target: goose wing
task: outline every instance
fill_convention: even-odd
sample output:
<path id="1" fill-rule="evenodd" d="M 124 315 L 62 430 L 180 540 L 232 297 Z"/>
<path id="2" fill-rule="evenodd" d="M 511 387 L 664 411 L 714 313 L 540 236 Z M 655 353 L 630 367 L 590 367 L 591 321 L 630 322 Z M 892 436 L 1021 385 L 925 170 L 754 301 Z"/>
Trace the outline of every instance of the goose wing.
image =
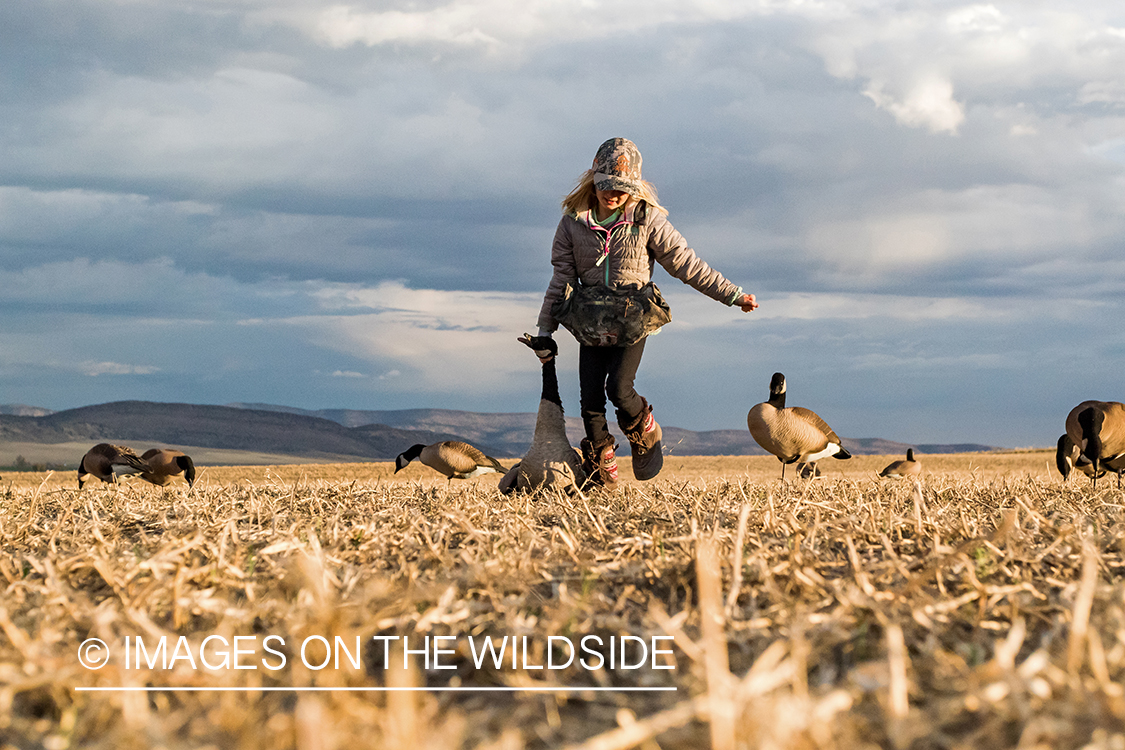
<path id="1" fill-rule="evenodd" d="M 841 440 L 828 424 L 814 412 L 806 408 L 800 407 L 791 407 L 788 411 L 798 416 L 822 432 L 827 441 L 839 445 L 841 444 Z"/>
<path id="2" fill-rule="evenodd" d="M 1105 407 L 1106 418 L 1103 428 L 1102 436 L 1105 458 L 1111 460 L 1125 455 L 1125 404 L 1118 402 L 1106 402 Z"/>
<path id="3" fill-rule="evenodd" d="M 457 473 L 468 473 L 479 467 L 489 467 L 501 472 L 505 471 L 496 459 L 486 455 L 475 447 L 467 443 L 459 441 L 443 441 L 438 448 L 438 455 L 447 465 Z"/>
<path id="4" fill-rule="evenodd" d="M 798 421 L 805 425 L 807 430 L 822 436 L 824 441 L 816 452 L 821 455 L 811 454 L 805 454 L 808 459 L 814 461 L 826 455 L 830 455 L 838 459 L 851 459 L 851 453 L 843 447 L 841 438 L 813 411 L 800 407 L 794 407 L 790 410 L 795 422 Z M 829 448 L 831 452 L 819 453 Z"/>
<path id="5" fill-rule="evenodd" d="M 103 444 L 95 447 L 102 449 L 100 454 L 108 459 L 111 465 L 116 466 L 127 466 L 142 472 L 150 471 L 151 467 L 146 461 L 136 454 L 134 450 L 126 446 Z"/>

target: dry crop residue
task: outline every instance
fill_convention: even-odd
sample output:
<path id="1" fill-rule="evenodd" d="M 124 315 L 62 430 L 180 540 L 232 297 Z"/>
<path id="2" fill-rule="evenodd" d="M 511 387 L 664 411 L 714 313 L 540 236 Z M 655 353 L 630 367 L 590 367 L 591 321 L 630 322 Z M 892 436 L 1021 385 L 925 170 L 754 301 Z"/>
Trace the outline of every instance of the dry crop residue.
<path id="1" fill-rule="evenodd" d="M 807 486 L 739 477 L 690 481 L 675 477 L 605 495 L 504 498 L 487 482 L 456 484 L 359 479 L 338 482 L 277 473 L 236 483 L 201 482 L 191 493 L 131 484 L 78 491 L 48 483 L 0 489 L 0 746 L 112 748 L 580 747 L 773 747 L 778 748 L 1119 747 L 1125 720 L 1125 598 L 1121 493 L 1111 481 L 1062 483 L 1037 477 L 979 478 L 952 474 L 927 476 L 925 487 L 832 477 Z M 547 639 L 586 637 L 675 637 L 661 668 L 528 670 L 550 658 Z M 419 687 L 677 687 L 675 692 L 268 691 L 270 687 L 366 688 Z M 476 667 L 468 638 L 526 637 L 525 662 Z M 125 664 L 122 643 L 144 641 L 148 658 L 161 637 L 184 648 L 169 667 Z M 396 642 L 371 637 L 408 636 L 412 650 L 446 635 L 445 669 L 426 668 L 421 653 L 404 661 Z M 223 661 L 217 645 L 245 638 L 241 669 L 192 665 L 209 636 L 212 663 Z M 100 670 L 85 669 L 78 660 L 79 645 L 94 636 L 114 655 Z M 251 691 L 87 692 L 76 687 L 256 688 Z M 321 649 L 316 638 L 363 646 L 359 666 Z M 280 656 L 262 653 L 263 639 L 271 634 Z"/>

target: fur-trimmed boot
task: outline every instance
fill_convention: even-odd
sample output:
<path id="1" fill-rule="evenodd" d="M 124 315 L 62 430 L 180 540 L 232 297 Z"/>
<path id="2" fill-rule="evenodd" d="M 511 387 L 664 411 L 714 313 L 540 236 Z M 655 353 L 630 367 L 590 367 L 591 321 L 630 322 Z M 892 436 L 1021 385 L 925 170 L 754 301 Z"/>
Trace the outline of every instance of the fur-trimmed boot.
<path id="1" fill-rule="evenodd" d="M 636 479 L 645 481 L 656 477 L 662 468 L 663 460 L 661 440 L 662 432 L 652 413 L 652 407 L 642 398 L 643 407 L 640 415 L 631 421 L 618 410 L 618 423 L 628 440 L 631 448 L 633 473 Z"/>
<path id="2" fill-rule="evenodd" d="M 582 467 L 586 474 L 588 484 L 592 486 L 601 487 L 609 491 L 616 489 L 618 482 L 618 465 L 615 452 L 616 443 L 612 436 L 595 447 L 588 437 L 583 439 L 580 444 L 582 456 Z"/>

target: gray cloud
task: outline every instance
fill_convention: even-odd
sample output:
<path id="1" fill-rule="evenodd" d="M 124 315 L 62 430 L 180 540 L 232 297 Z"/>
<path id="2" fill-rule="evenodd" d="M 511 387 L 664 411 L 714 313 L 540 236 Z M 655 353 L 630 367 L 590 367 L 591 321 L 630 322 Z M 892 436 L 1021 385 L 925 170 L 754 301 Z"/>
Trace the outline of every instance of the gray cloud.
<path id="1" fill-rule="evenodd" d="M 0 142 L 6 165 L 0 192 L 0 302 L 8 323 L 0 338 L 0 380 L 14 400 L 57 408 L 130 396 L 203 402 L 276 401 L 307 407 L 535 408 L 534 362 L 524 362 L 513 336 L 533 326 L 560 201 L 606 136 L 636 139 L 673 222 L 707 261 L 763 298 L 753 322 L 657 276 L 676 302 L 676 325 L 653 341 L 639 378 L 674 424 L 690 427 L 738 426 L 776 368 L 854 425 L 842 434 L 1049 444 L 1055 413 L 1087 395 L 1113 398 L 1125 343 L 1114 327 L 1125 282 L 1120 243 L 1125 215 L 1125 27 L 1109 3 L 1086 4 L 1081 12 L 1015 3 L 783 4 L 628 2 L 616 9 L 632 20 L 627 31 L 562 6 L 489 0 L 335 5 L 314 0 L 108 3 L 85 0 L 62 6 L 15 0 L 0 6 Z M 993 417 L 966 433 L 964 415 L 987 413 Z"/>

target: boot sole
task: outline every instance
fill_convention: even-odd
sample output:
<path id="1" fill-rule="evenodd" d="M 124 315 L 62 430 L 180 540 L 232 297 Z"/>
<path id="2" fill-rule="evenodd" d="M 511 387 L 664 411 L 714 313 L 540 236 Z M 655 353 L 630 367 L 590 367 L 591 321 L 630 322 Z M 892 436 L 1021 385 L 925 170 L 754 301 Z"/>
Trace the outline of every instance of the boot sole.
<path id="1" fill-rule="evenodd" d="M 645 481 L 653 479 L 661 472 L 663 464 L 662 444 L 658 441 L 649 452 L 641 463 L 635 455 L 632 462 L 634 477 L 640 481 Z"/>

